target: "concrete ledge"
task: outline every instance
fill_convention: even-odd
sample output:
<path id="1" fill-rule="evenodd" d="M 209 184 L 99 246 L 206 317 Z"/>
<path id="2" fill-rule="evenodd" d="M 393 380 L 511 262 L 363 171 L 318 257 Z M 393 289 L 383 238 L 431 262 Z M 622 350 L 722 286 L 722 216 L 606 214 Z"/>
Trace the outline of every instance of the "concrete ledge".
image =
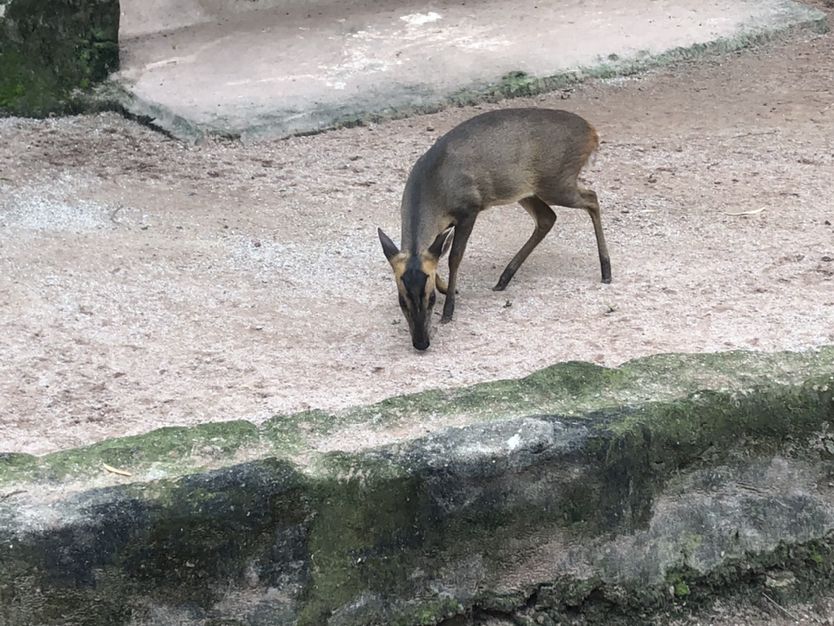
<path id="1" fill-rule="evenodd" d="M 123 39 L 171 31 L 199 24 L 221 20 L 229 15 L 268 9 L 295 10 L 300 6 L 309 6 L 317 4 L 326 4 L 328 0 L 178 0 L 174 2 L 170 0 L 121 0 L 122 18 L 125 25 L 119 33 Z"/>
<path id="2" fill-rule="evenodd" d="M 736 50 L 799 30 L 826 31 L 826 14 L 789 0 L 671 3 L 600 0 L 541 4 L 531 0 L 511 5 L 492 0 L 480 3 L 476 11 L 458 3 L 440 3 L 427 13 L 423 4 L 404 2 L 382 5 L 360 1 L 349 6 L 331 4 L 231 13 L 221 21 L 193 26 L 164 36 L 137 37 L 125 43 L 123 69 L 117 78 L 121 91 L 111 91 L 101 96 L 183 139 L 195 141 L 206 134 L 253 139 L 286 136 L 434 111 L 444 107 L 532 94 L 562 88 L 588 78 L 628 75 L 674 61 Z"/>
<path id="3" fill-rule="evenodd" d="M 596 623 L 644 623 L 641 613 L 719 594 L 728 584 L 771 585 L 784 601 L 829 582 L 833 565 L 834 495 L 830 476 L 834 468 L 834 346 L 813 352 L 772 354 L 662 355 L 607 369 L 584 363 L 562 363 L 517 381 L 499 381 L 452 392 L 419 394 L 337 414 L 310 413 L 277 417 L 260 427 L 242 421 L 159 431 L 41 457 L 8 454 L 0 459 L 0 623 L 184 624 L 465 624 L 486 615 L 539 624 L 553 623 L 569 615 Z"/>

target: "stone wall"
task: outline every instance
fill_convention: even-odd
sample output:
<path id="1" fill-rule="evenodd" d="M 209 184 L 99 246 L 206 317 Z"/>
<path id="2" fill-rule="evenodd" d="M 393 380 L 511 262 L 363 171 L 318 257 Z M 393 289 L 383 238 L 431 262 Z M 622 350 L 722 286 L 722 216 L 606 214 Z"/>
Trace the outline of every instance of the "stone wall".
<path id="1" fill-rule="evenodd" d="M 40 457 L 0 454 L 0 624 L 120 624 L 368 626 L 469 625 L 488 618 L 516 624 L 645 624 L 654 611 L 671 612 L 734 590 L 765 591 L 785 603 L 831 584 L 834 574 L 834 346 L 805 354 L 663 355 L 608 369 L 582 363 L 562 363 L 519 380 L 483 384 L 461 390 L 416 394 L 335 415 L 313 412 L 277 417 L 259 427 L 245 421 L 161 430 Z M 470 414 L 470 424 L 363 450 L 320 450 L 315 443 L 330 432 L 338 443 L 343 428 L 393 429 L 403 420 L 428 424 L 427 416 L 462 412 Z"/>

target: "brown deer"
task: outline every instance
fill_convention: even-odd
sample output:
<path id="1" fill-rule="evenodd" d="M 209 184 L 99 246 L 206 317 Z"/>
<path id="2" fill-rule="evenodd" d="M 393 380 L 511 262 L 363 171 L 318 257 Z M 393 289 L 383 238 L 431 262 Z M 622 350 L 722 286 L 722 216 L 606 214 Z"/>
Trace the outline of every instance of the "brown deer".
<path id="1" fill-rule="evenodd" d="M 413 346 L 420 351 L 429 348 L 431 317 L 436 298 L 435 289 L 446 295 L 441 323 L 451 322 L 454 310 L 458 270 L 478 213 L 489 207 L 517 202 L 535 219 L 536 225 L 532 235 L 508 264 L 493 290 L 504 290 L 523 262 L 551 229 L 557 218 L 550 204 L 586 210 L 593 221 L 603 282 L 611 282 L 610 261 L 601 224 L 600 209 L 595 191 L 578 186 L 578 175 L 600 143 L 596 131 L 586 120 L 568 111 L 530 108 L 519 108 L 488 112 L 467 120 L 444 135 L 415 163 L 406 182 L 401 205 L 401 251 L 380 228 L 378 234 L 385 255 L 393 269 L 399 294 L 399 304 L 409 324 Z M 450 244 L 449 275 L 447 283 L 437 273 L 438 261 Z"/>

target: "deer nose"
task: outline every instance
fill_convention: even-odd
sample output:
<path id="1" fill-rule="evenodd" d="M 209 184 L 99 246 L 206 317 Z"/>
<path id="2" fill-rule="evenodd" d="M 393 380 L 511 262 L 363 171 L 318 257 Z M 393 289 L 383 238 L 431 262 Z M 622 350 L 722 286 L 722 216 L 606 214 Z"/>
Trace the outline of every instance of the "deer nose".
<path id="1" fill-rule="evenodd" d="M 430 343 L 428 339 L 423 339 L 418 341 L 418 340 L 413 341 L 413 347 L 420 351 L 424 351 L 429 347 Z"/>

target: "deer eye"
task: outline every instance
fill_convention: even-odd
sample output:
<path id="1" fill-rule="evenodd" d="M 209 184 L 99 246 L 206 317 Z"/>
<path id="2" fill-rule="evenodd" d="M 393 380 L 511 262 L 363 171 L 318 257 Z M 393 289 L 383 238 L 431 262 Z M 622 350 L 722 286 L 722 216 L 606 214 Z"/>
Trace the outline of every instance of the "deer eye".
<path id="1" fill-rule="evenodd" d="M 434 293 L 432 293 L 429 298 L 429 306 L 432 307 L 435 305 L 436 299 L 436 294 Z"/>
<path id="2" fill-rule="evenodd" d="M 399 295 L 398 297 L 399 301 L 399 305 L 402 309 L 406 309 L 406 302 L 402 295 Z"/>

